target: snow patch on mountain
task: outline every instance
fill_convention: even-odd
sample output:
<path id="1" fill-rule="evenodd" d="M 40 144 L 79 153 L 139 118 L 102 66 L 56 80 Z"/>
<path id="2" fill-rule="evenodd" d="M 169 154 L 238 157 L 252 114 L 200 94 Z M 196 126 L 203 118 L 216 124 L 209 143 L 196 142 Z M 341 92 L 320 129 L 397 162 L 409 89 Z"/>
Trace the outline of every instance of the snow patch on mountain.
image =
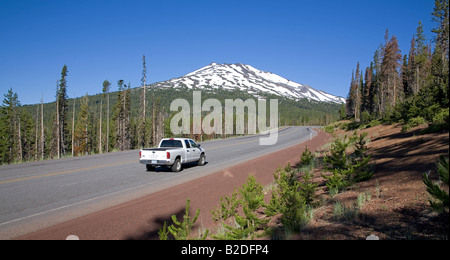
<path id="1" fill-rule="evenodd" d="M 241 64 L 223 64 L 211 63 L 211 64 L 178 78 L 156 83 L 156 87 L 180 87 L 185 86 L 189 88 L 196 87 L 200 89 L 206 87 L 219 88 L 219 87 L 232 90 L 237 88 L 257 96 L 259 92 L 264 92 L 281 96 L 297 100 L 302 98 L 306 98 L 312 100 L 324 102 L 345 103 L 345 99 L 313 88 L 307 85 L 303 85 L 289 80 L 273 73 L 259 70 L 249 65 Z"/>

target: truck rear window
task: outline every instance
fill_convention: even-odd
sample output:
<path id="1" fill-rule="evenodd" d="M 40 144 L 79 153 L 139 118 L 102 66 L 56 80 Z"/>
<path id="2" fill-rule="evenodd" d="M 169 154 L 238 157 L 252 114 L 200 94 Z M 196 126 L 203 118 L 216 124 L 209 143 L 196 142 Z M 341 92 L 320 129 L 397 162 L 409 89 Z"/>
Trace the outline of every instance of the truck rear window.
<path id="1" fill-rule="evenodd" d="M 182 148 L 183 146 L 182 147 L 182 142 L 179 140 L 163 140 L 160 146 L 161 148 L 164 147 L 177 147 Z"/>

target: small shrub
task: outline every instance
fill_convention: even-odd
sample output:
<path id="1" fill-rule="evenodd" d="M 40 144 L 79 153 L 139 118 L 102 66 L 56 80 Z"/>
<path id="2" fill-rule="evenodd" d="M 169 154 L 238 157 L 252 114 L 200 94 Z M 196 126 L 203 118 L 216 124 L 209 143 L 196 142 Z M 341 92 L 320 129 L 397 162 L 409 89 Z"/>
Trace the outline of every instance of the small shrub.
<path id="1" fill-rule="evenodd" d="M 406 124 L 402 126 L 402 132 L 405 132 L 412 128 L 417 126 L 426 124 L 427 123 L 426 119 L 420 116 L 417 116 L 419 117 L 410 118 Z"/>
<path id="2" fill-rule="evenodd" d="M 314 166 L 314 156 L 310 150 L 309 150 L 307 146 L 306 147 L 300 158 L 300 161 L 299 166 L 303 167 L 306 166 L 310 168 L 313 168 Z"/>
<path id="3" fill-rule="evenodd" d="M 370 122 L 371 120 L 371 116 L 369 112 L 365 111 L 364 110 L 361 114 L 361 124 L 366 124 Z"/>
<path id="4" fill-rule="evenodd" d="M 449 120 L 449 109 L 448 107 L 444 109 L 441 109 L 433 118 L 433 119 L 432 123 L 435 124 L 445 124 L 445 122 L 448 126 Z"/>
<path id="5" fill-rule="evenodd" d="M 300 182 L 295 179 L 292 179 L 291 174 L 279 168 L 274 175 L 275 182 L 277 186 L 277 189 L 273 191 L 271 199 L 267 207 L 266 214 L 273 215 L 281 213 L 282 214 L 281 221 L 285 230 L 294 231 L 299 231 L 303 225 L 304 226 L 307 221 L 305 214 L 306 202 L 300 191 Z"/>
<path id="6" fill-rule="evenodd" d="M 327 179 L 326 185 L 328 188 L 330 194 L 330 196 L 332 192 L 336 194 L 343 190 L 344 188 L 349 186 L 350 184 L 348 176 L 349 170 L 343 169 L 333 169 L 332 174 L 327 176 L 323 175 L 324 178 Z"/>
<path id="7" fill-rule="evenodd" d="M 331 175 L 321 175 L 328 180 L 326 184 L 330 192 L 340 191 L 353 183 L 369 179 L 373 175 L 373 171 L 369 164 L 371 157 L 370 155 L 365 155 L 367 150 L 366 143 L 366 139 L 367 133 L 363 133 L 358 136 L 355 130 L 355 132 L 348 142 L 347 140 L 347 136 L 342 140 L 336 139 L 331 146 L 330 151 L 324 158 L 325 166 L 325 170 L 332 173 Z M 349 156 L 347 154 L 347 149 L 351 143 L 354 143 L 355 151 L 353 155 Z"/>
<path id="8" fill-rule="evenodd" d="M 337 139 L 331 144 L 330 153 L 325 156 L 324 158 L 325 168 L 327 171 L 331 171 L 334 169 L 344 169 L 348 168 L 347 165 L 347 158 L 346 151 L 350 144 L 347 140 L 347 136 L 345 136 L 343 140 L 339 139 Z"/>
<path id="9" fill-rule="evenodd" d="M 423 176 L 423 181 L 427 188 L 427 192 L 433 197 L 429 201 L 431 206 L 435 211 L 442 212 L 446 209 L 449 210 L 449 192 L 442 188 L 438 184 L 434 183 L 428 178 L 428 174 L 424 173 Z M 438 166 L 438 171 L 440 179 L 448 188 L 449 182 L 449 157 L 440 156 L 437 166 Z"/>
<path id="10" fill-rule="evenodd" d="M 237 209 L 239 206 L 239 201 L 237 198 L 238 194 L 236 190 L 232 193 L 232 196 L 230 197 L 225 196 L 220 199 L 221 202 L 219 207 L 216 208 L 216 210 L 210 210 L 211 213 L 213 218 L 214 222 L 219 222 L 217 221 L 225 220 L 236 215 L 237 211 Z"/>
<path id="11" fill-rule="evenodd" d="M 323 129 L 326 133 L 333 134 L 335 129 L 336 128 L 332 125 L 328 125 L 323 128 Z"/>
<path id="12" fill-rule="evenodd" d="M 356 141 L 354 145 L 355 147 L 355 156 L 360 157 L 361 157 L 365 154 L 367 150 L 367 145 L 366 147 L 367 140 L 366 138 L 368 134 L 367 132 L 362 132 L 356 139 Z"/>
<path id="13" fill-rule="evenodd" d="M 222 220 L 222 231 L 218 234 L 212 236 L 213 238 L 231 240 L 240 239 L 244 239 L 249 237 L 253 237 L 255 232 L 263 228 L 267 224 L 270 219 L 259 219 L 256 212 L 265 208 L 263 188 L 261 184 L 257 183 L 254 176 L 249 176 L 246 183 L 239 189 L 239 194 L 235 191 L 231 197 L 224 197 L 221 201 L 221 206 L 214 211 L 211 212 L 215 221 Z M 242 209 L 243 215 L 236 214 L 238 206 Z M 228 218 L 232 218 L 232 223 L 228 225 L 224 223 Z"/>
<path id="14" fill-rule="evenodd" d="M 315 199 L 316 199 L 316 195 L 315 193 L 318 186 L 318 184 L 311 181 L 312 177 L 312 175 L 308 169 L 307 171 L 305 171 L 302 177 L 302 181 L 300 182 L 299 189 L 300 194 L 304 199 L 306 205 L 312 205 Z"/>
<path id="15" fill-rule="evenodd" d="M 369 127 L 373 127 L 381 124 L 381 121 L 379 120 L 374 120 L 370 121 L 368 125 Z"/>
<path id="16" fill-rule="evenodd" d="M 164 222 L 163 228 L 159 230 L 159 236 L 161 240 L 167 240 L 169 239 L 168 235 L 171 234 L 175 240 L 187 240 L 191 239 L 191 231 L 194 224 L 197 221 L 200 211 L 201 210 L 197 209 L 196 215 L 192 218 L 189 214 L 190 199 L 187 199 L 186 204 L 186 209 L 185 214 L 183 217 L 183 221 L 178 221 L 176 215 L 172 215 L 172 219 L 173 223 L 171 226 L 167 227 L 167 222 Z M 210 230 L 206 230 L 206 232 L 197 239 L 205 240 L 208 235 L 209 231 Z"/>

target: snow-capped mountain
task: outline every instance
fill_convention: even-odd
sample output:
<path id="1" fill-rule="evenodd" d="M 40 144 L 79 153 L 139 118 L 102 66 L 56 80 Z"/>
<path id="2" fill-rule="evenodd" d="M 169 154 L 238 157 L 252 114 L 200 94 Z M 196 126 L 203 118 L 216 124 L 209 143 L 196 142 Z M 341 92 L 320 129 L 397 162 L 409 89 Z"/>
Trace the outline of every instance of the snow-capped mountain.
<path id="1" fill-rule="evenodd" d="M 339 103 L 344 103 L 345 99 L 341 97 L 335 96 L 313 88 L 309 86 L 300 84 L 286 79 L 270 72 L 261 71 L 249 65 L 241 64 L 223 64 L 211 63 L 211 64 L 181 77 L 162 82 L 156 83 L 156 87 L 177 87 L 186 86 L 190 88 L 194 86 L 200 88 L 207 86 L 214 88 L 221 87 L 225 89 L 234 89 L 238 88 L 254 95 L 258 95 L 258 92 L 265 92 L 294 99 L 306 98 L 317 101 Z"/>

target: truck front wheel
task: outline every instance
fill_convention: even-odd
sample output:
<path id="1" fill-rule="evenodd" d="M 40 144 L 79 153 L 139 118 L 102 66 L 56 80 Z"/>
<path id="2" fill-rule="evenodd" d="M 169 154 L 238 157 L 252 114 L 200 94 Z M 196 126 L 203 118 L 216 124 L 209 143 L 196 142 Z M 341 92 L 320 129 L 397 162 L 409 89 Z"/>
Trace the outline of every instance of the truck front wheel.
<path id="1" fill-rule="evenodd" d="M 181 163 L 179 158 L 177 158 L 171 168 L 173 172 L 177 172 L 181 171 Z"/>
<path id="2" fill-rule="evenodd" d="M 198 162 L 198 166 L 204 166 L 206 162 L 205 159 L 205 155 L 203 154 L 202 153 Z"/>

